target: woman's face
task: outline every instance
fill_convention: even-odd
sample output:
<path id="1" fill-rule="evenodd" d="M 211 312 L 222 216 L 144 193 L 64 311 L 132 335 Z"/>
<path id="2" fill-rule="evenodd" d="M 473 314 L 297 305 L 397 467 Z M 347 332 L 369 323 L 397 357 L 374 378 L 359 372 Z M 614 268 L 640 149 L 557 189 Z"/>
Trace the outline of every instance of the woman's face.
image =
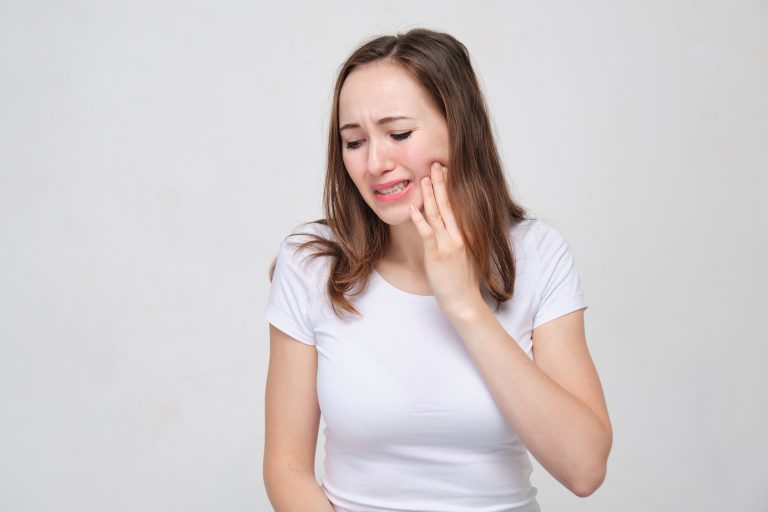
<path id="1" fill-rule="evenodd" d="M 381 220 L 390 225 L 398 225 L 410 221 L 410 204 L 419 209 L 423 206 L 419 179 L 430 174 L 430 165 L 436 161 L 446 167 L 449 156 L 449 137 L 447 124 L 417 80 L 401 67 L 390 62 L 378 61 L 355 68 L 347 77 L 340 92 L 339 103 L 339 121 L 343 160 L 347 171 L 365 201 Z M 405 189 L 384 190 L 400 182 L 405 182 Z"/>

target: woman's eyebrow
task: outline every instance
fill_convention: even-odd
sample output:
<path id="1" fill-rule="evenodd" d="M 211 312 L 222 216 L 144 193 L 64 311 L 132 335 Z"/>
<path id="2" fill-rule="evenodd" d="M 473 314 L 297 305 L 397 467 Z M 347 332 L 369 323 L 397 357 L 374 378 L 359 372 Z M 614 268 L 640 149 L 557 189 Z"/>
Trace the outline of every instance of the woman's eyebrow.
<path id="1" fill-rule="evenodd" d="M 406 119 L 413 119 L 406 116 L 399 115 L 401 116 L 389 116 L 379 119 L 376 124 L 381 125 L 389 123 L 397 120 Z M 339 131 L 342 131 L 346 129 L 357 128 L 361 126 L 356 123 L 348 123 L 341 127 Z"/>

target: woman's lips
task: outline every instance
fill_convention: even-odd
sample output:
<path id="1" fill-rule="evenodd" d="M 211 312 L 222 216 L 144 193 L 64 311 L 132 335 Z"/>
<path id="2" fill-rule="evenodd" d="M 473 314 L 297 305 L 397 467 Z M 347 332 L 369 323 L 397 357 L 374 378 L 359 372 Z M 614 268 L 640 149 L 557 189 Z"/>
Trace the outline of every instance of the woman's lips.
<path id="1" fill-rule="evenodd" d="M 397 192 L 389 194 L 381 194 L 374 192 L 376 199 L 383 202 L 389 202 L 396 201 L 406 196 L 410 191 L 413 187 L 414 181 L 410 180 L 400 180 L 392 182 L 391 181 L 392 185 L 386 184 L 375 187 L 378 189 L 385 188 L 389 188 L 392 186 L 404 181 L 408 181 L 407 186 L 401 190 Z"/>
<path id="2" fill-rule="evenodd" d="M 375 185 L 372 187 L 375 192 L 378 191 L 385 189 L 390 188 L 397 184 L 405 181 L 409 181 L 410 180 L 404 178 L 402 179 L 393 180 L 388 182 Z"/>

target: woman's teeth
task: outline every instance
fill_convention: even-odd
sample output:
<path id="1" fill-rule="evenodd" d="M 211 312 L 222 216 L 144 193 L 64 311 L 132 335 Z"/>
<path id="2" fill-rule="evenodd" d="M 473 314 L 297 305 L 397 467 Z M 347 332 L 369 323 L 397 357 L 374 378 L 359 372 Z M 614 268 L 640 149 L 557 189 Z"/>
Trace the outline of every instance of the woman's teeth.
<path id="1" fill-rule="evenodd" d="M 394 186 L 390 188 L 381 190 L 376 192 L 377 194 L 384 195 L 388 195 L 396 193 L 406 188 L 410 181 L 406 180 L 406 181 L 401 182 Z"/>

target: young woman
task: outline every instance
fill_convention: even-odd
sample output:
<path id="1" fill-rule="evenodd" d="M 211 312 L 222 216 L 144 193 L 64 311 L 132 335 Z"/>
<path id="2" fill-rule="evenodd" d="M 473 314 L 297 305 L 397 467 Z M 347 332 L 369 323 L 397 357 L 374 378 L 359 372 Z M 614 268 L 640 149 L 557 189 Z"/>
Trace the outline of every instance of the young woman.
<path id="1" fill-rule="evenodd" d="M 324 197 L 325 219 L 306 223 L 283 240 L 270 274 L 272 283 L 265 315 L 270 324 L 270 357 L 266 391 L 264 477 L 268 496 L 277 512 L 449 511 L 527 512 L 540 510 L 530 480 L 530 453 L 561 483 L 578 496 L 591 495 L 604 481 L 613 436 L 601 385 L 586 345 L 583 315 L 587 307 L 574 261 L 563 235 L 540 220 L 530 218 L 510 197 L 485 106 L 466 48 L 451 35 L 415 28 L 407 33 L 373 39 L 356 50 L 341 67 L 333 96 Z M 319 485 L 313 474 L 320 414 L 326 423 L 324 473 Z"/>

